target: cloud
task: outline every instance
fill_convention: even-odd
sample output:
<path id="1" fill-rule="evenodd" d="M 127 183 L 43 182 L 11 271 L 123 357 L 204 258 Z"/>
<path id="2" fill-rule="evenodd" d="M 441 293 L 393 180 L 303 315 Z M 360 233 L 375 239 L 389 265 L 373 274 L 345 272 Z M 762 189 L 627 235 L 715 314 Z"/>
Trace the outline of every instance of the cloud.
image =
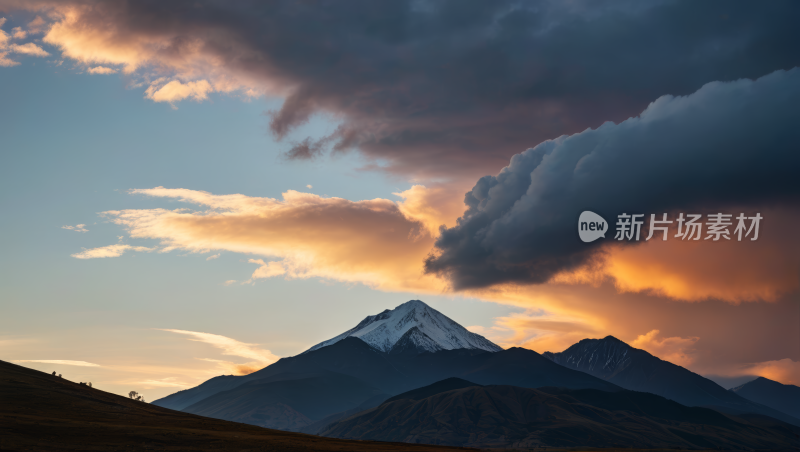
<path id="1" fill-rule="evenodd" d="M 436 184 L 429 188 L 423 185 L 414 185 L 407 190 L 393 194 L 404 199 L 397 205 L 403 214 L 420 222 L 428 229 L 430 236 L 437 237 L 441 226 L 452 227 L 456 225 L 456 220 L 462 215 L 466 208 L 461 196 L 460 186 L 455 185 Z"/>
<path id="2" fill-rule="evenodd" d="M 314 187 L 310 184 L 309 184 L 305 186 L 307 187 L 305 188 L 311 189 Z"/>
<path id="3" fill-rule="evenodd" d="M 134 246 L 123 244 L 117 244 L 115 245 L 110 245 L 102 247 L 87 249 L 81 252 L 72 254 L 72 257 L 80 259 L 108 258 L 109 257 L 118 257 L 127 251 L 151 252 L 155 249 L 141 246 Z"/>
<path id="4" fill-rule="evenodd" d="M 785 384 L 800 386 L 800 361 L 796 361 L 788 358 L 785 359 L 761 362 L 750 365 L 740 371 L 744 374 L 752 374 L 762 376 L 766 378 L 781 382 Z"/>
<path id="5" fill-rule="evenodd" d="M 24 39 L 28 34 L 19 27 L 12 28 L 12 36 L 0 28 L 0 67 L 12 67 L 18 65 L 19 62 L 14 61 L 7 57 L 9 53 L 15 53 L 41 57 L 50 55 L 35 43 L 15 44 L 10 44 L 11 39 Z M 0 26 L 1 28 L 8 19 L 0 17 Z"/>
<path id="6" fill-rule="evenodd" d="M 219 253 L 212 255 L 207 257 L 206 260 L 208 261 L 213 260 L 219 258 L 221 254 Z"/>
<path id="7" fill-rule="evenodd" d="M 630 345 L 636 348 L 642 349 L 657 357 L 681 366 L 687 367 L 695 361 L 694 350 L 695 345 L 700 337 L 691 337 L 687 338 L 677 337 L 659 338 L 660 331 L 655 329 L 643 335 L 639 335 L 636 340 L 632 341 Z"/>
<path id="8" fill-rule="evenodd" d="M 8 58 L 7 57 L 8 52 L 0 52 L 0 66 L 5 67 L 11 67 L 21 64 Z"/>
<path id="9" fill-rule="evenodd" d="M 258 362 L 254 362 L 242 364 L 236 363 L 230 361 L 205 358 L 200 358 L 200 360 L 215 363 L 219 369 L 221 369 L 225 374 L 238 375 L 247 375 L 257 371 L 265 367 L 268 364 L 263 364 Z"/>
<path id="10" fill-rule="evenodd" d="M 260 264 L 259 268 L 255 270 L 251 277 L 251 280 L 269 278 L 286 274 L 286 268 L 279 262 L 272 261 L 266 263 L 261 259 L 251 259 L 247 261 L 250 263 Z"/>
<path id="11" fill-rule="evenodd" d="M 11 52 L 32 56 L 43 57 L 51 55 L 40 47 L 34 43 L 29 42 L 29 43 L 19 45 L 17 44 L 11 44 L 6 48 Z"/>
<path id="12" fill-rule="evenodd" d="M 40 16 L 36 16 L 32 21 L 28 23 L 27 27 L 30 34 L 38 34 L 44 31 L 46 24 L 45 20 Z"/>
<path id="13" fill-rule="evenodd" d="M 191 98 L 197 101 L 201 101 L 207 99 L 207 95 L 214 90 L 209 82 L 205 80 L 183 83 L 177 80 L 173 80 L 161 86 L 155 84 L 150 86 L 146 91 L 146 97 L 156 102 L 166 102 L 173 103 L 187 98 Z"/>
<path id="14" fill-rule="evenodd" d="M 85 228 L 85 224 L 77 224 L 79 225 L 72 226 L 66 225 L 61 227 L 62 229 L 71 230 L 77 232 L 88 232 L 88 229 Z"/>
<path id="15" fill-rule="evenodd" d="M 252 274 L 254 278 L 274 276 L 282 272 L 284 278 L 320 278 L 359 283 L 384 290 L 397 291 L 417 290 L 438 292 L 444 287 L 439 279 L 421 272 L 421 262 L 433 246 L 433 238 L 420 220 L 404 215 L 397 203 L 384 199 L 354 201 L 338 198 L 328 198 L 289 190 L 283 194 L 283 199 L 251 197 L 243 195 L 217 195 L 200 191 L 157 187 L 152 189 L 137 189 L 130 192 L 149 196 L 178 199 L 205 208 L 200 210 L 180 209 L 150 209 L 111 211 L 102 214 L 127 229 L 131 237 L 160 239 L 164 250 L 178 249 L 194 252 L 224 251 L 268 257 L 270 261 L 258 260 L 251 261 L 263 265 Z"/>
<path id="16" fill-rule="evenodd" d="M 91 74 L 112 74 L 117 72 L 117 70 L 115 69 L 102 66 L 98 66 L 91 68 L 87 69 L 87 72 Z"/>
<path id="17" fill-rule="evenodd" d="M 190 340 L 206 343 L 221 350 L 223 355 L 235 356 L 252 360 L 252 362 L 243 364 L 239 364 L 228 361 L 205 358 L 199 358 L 202 360 L 216 363 L 225 370 L 238 375 L 243 375 L 251 373 L 277 361 L 279 357 L 273 354 L 271 351 L 259 348 L 256 344 L 250 344 L 241 342 L 234 339 L 219 335 L 207 333 L 173 329 L 158 329 L 160 330 L 190 336 Z"/>
<path id="18" fill-rule="evenodd" d="M 617 289 L 623 292 L 635 292 L 646 291 L 681 300 L 700 301 L 715 298 L 735 303 L 746 301 L 776 300 L 783 294 L 794 292 L 800 288 L 800 258 L 800 239 L 795 235 L 796 224 L 800 223 L 800 209 L 768 209 L 760 209 L 763 216 L 770 219 L 762 227 L 763 235 L 755 242 L 748 241 L 719 243 L 712 247 L 697 242 L 671 241 L 651 241 L 638 246 L 626 247 L 617 247 L 607 250 L 605 267 L 600 271 L 614 280 Z"/>
<path id="19" fill-rule="evenodd" d="M 5 67 L 10 67 L 18 65 L 19 63 L 14 61 L 7 58 L 8 52 L 6 48 L 10 40 L 10 36 L 4 31 L 0 29 L 0 66 Z M 4 25 L 7 19 L 0 17 L 0 27 Z"/>
<path id="20" fill-rule="evenodd" d="M 15 362 L 22 362 L 43 363 L 50 364 L 65 365 L 85 367 L 102 367 L 100 365 L 84 361 L 64 360 L 15 360 Z"/>
<path id="21" fill-rule="evenodd" d="M 800 185 L 794 183 L 793 168 L 800 166 L 800 136 L 794 120 L 800 116 L 800 69 L 776 72 L 760 79 L 711 83 L 686 97 L 663 96 L 652 103 L 641 115 L 618 124 L 609 122 L 597 128 L 545 142 L 514 157 L 498 175 L 482 177 L 466 196 L 468 208 L 456 226 L 443 232 L 436 242 L 437 252 L 426 261 L 426 272 L 448 277 L 456 289 L 477 288 L 506 283 L 539 284 L 570 274 L 580 280 L 580 275 L 601 274 L 616 278 L 622 290 L 644 290 L 650 288 L 683 298 L 719 297 L 734 301 L 773 296 L 797 289 L 800 241 L 790 230 L 799 212 Z M 762 233 L 759 241 L 684 243 L 674 237 L 660 245 L 650 241 L 645 245 L 624 245 L 610 238 L 587 244 L 576 239 L 577 218 L 584 209 L 597 212 L 613 225 L 622 212 L 669 214 L 674 219 L 678 212 L 704 213 L 722 212 L 755 214 L 760 209 L 769 209 L 771 217 L 761 226 L 772 230 Z M 758 265 L 771 266 L 772 252 L 781 250 L 779 259 L 786 268 L 763 280 L 752 278 L 731 284 L 722 271 L 696 294 L 697 282 L 714 269 L 698 266 L 685 257 L 704 255 L 703 264 L 713 263 L 738 274 L 750 272 L 761 275 Z M 670 271 L 654 268 L 654 256 L 635 252 L 642 246 L 674 254 L 660 263 Z M 631 264 L 649 259 L 650 267 L 643 269 Z M 659 281 L 659 277 L 669 273 L 671 278 Z M 770 287 L 749 287 L 748 283 Z"/>
<path id="22" fill-rule="evenodd" d="M 713 369 L 713 377 L 718 380 L 729 382 L 729 386 L 737 386 L 760 376 L 789 385 L 800 386 L 800 360 L 794 360 L 789 358 L 765 361 L 735 364 L 729 365 L 719 366 Z"/>
<path id="23" fill-rule="evenodd" d="M 292 148 L 283 155 L 290 160 L 310 160 L 315 158 L 321 154 L 326 148 L 328 141 L 327 139 L 317 140 L 315 141 L 307 137 L 304 140 L 292 143 Z"/>
<path id="24" fill-rule="evenodd" d="M 276 137 L 283 137 L 316 114 L 334 114 L 341 126 L 325 139 L 300 140 L 288 155 L 292 158 L 310 158 L 324 153 L 358 149 L 368 158 L 385 162 L 384 170 L 424 177 L 477 177 L 502 167 L 513 153 L 544 140 L 598 126 L 605 120 L 621 121 L 638 112 L 661 94 L 686 95 L 710 81 L 759 76 L 798 65 L 800 6 L 795 2 L 771 2 L 769 8 L 754 2 L 705 2 L 677 1 L 638 3 L 515 1 L 477 2 L 449 1 L 421 3 L 413 0 L 384 3 L 355 1 L 344 4 L 305 5 L 290 0 L 248 5 L 205 1 L 172 3 L 154 2 L 138 4 L 75 0 L 60 2 L 3 0 L 0 5 L 4 10 L 28 9 L 49 18 L 36 29 L 47 30 L 43 40 L 80 64 L 118 65 L 145 82 L 164 77 L 172 86 L 148 89 L 148 98 L 171 103 L 188 98 L 203 100 L 212 91 L 278 95 L 286 100 L 271 116 L 270 127 Z"/>
<path id="25" fill-rule="evenodd" d="M 172 381 L 175 378 L 171 377 L 161 379 L 159 380 L 155 379 L 151 379 L 143 380 L 136 383 L 143 385 L 147 389 L 151 389 L 148 387 L 166 387 L 185 388 L 194 386 L 190 384 Z"/>
<path id="26" fill-rule="evenodd" d="M 23 39 L 27 37 L 27 32 L 21 29 L 23 28 L 20 27 L 16 27 L 12 29 L 12 37 L 15 39 Z"/>
<path id="27" fill-rule="evenodd" d="M 508 316 L 496 318 L 491 334 L 487 336 L 505 348 L 517 346 L 544 351 L 565 349 L 570 345 L 580 340 L 597 334 L 597 330 L 591 318 L 573 314 L 561 313 L 539 309 L 529 309 L 524 313 L 513 313 Z"/>
<path id="28" fill-rule="evenodd" d="M 173 329 L 158 329 L 156 330 L 165 331 L 190 336 L 191 340 L 206 343 L 222 350 L 222 354 L 227 355 L 240 357 L 264 363 L 271 363 L 276 361 L 280 358 L 273 354 L 268 350 L 261 349 L 255 344 L 250 344 L 241 342 L 234 339 L 219 335 L 207 333 Z"/>

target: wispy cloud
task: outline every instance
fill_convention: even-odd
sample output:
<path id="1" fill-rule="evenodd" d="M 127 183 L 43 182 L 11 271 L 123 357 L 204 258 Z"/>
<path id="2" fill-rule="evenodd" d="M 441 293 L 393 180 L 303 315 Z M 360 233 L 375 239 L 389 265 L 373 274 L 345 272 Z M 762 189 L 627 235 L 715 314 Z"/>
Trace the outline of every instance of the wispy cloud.
<path id="1" fill-rule="evenodd" d="M 78 232 L 88 232 L 88 229 L 85 228 L 86 224 L 77 224 L 79 225 L 71 226 L 67 225 L 60 227 L 63 229 L 70 230 Z"/>
<path id="2" fill-rule="evenodd" d="M 98 67 L 94 67 L 87 69 L 87 72 L 91 74 L 112 74 L 117 72 L 117 70 L 112 68 L 101 66 L 96 66 Z"/>
<path id="3" fill-rule="evenodd" d="M 268 364 L 259 362 L 239 363 L 235 363 L 230 361 L 205 358 L 197 358 L 203 361 L 211 362 L 216 364 L 218 368 L 222 370 L 225 374 L 238 375 L 247 375 L 263 368 Z"/>
<path id="4" fill-rule="evenodd" d="M 210 83 L 206 80 L 182 83 L 177 80 L 173 80 L 163 85 L 154 84 L 149 86 L 145 93 L 146 97 L 156 102 L 167 102 L 173 104 L 187 98 L 191 98 L 197 101 L 201 101 L 207 99 L 208 94 L 214 91 Z"/>
<path id="5" fill-rule="evenodd" d="M 147 387 L 165 387 L 184 388 L 192 386 L 191 384 L 175 381 L 176 380 L 173 376 L 161 379 L 148 379 L 137 382 L 139 384 L 143 385 L 146 389 L 150 389 Z"/>
<path id="6" fill-rule="evenodd" d="M 36 44 L 31 42 L 24 44 L 13 44 L 8 46 L 8 50 L 15 53 L 23 54 L 31 56 L 44 57 L 51 55 Z"/>
<path id="7" fill-rule="evenodd" d="M 255 270 L 251 277 L 251 280 L 260 279 L 264 279 L 286 274 L 286 268 L 279 262 L 272 261 L 270 262 L 266 262 L 261 259 L 249 259 L 248 263 L 260 264 L 259 268 Z"/>
<path id="8" fill-rule="evenodd" d="M 205 358 L 197 358 L 207 361 L 216 363 L 221 367 L 235 374 L 247 374 L 264 367 L 277 361 L 279 357 L 273 354 L 271 351 L 261 348 L 256 344 L 245 343 L 225 336 L 208 333 L 174 329 L 157 329 L 157 330 L 170 332 L 189 336 L 191 340 L 205 343 L 221 350 L 223 355 L 235 356 L 252 360 L 251 362 L 241 364 L 228 361 Z"/>
<path id="9" fill-rule="evenodd" d="M 110 245 L 86 250 L 71 255 L 72 257 L 80 259 L 91 259 L 98 258 L 119 257 L 127 251 L 152 252 L 155 248 L 151 248 L 140 246 L 133 246 L 125 244 L 117 244 L 115 245 Z"/>
<path id="10" fill-rule="evenodd" d="M 20 362 L 41 363 L 63 365 L 77 366 L 84 367 L 103 367 L 98 364 L 88 362 L 84 361 L 68 360 L 16 360 L 13 362 Z"/>
<path id="11" fill-rule="evenodd" d="M 213 260 L 219 258 L 221 254 L 219 253 L 212 255 L 207 257 L 206 260 L 208 261 Z"/>

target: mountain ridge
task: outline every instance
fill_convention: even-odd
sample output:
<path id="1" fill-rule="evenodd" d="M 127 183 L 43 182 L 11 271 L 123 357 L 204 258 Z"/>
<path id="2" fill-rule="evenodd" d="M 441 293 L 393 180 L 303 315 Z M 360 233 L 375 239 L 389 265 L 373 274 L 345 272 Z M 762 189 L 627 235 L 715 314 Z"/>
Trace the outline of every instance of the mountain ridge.
<path id="1" fill-rule="evenodd" d="M 662 360 L 641 349 L 637 349 L 611 335 L 601 339 L 583 339 L 560 353 L 544 352 L 544 356 L 563 366 L 590 374 L 629 390 L 653 393 L 678 402 L 687 406 L 702 406 L 709 407 L 732 414 L 751 413 L 766 415 L 796 425 L 800 425 L 800 419 L 769 407 L 749 400 L 723 388 L 716 383 L 689 370 L 670 362 Z"/>
<path id="2" fill-rule="evenodd" d="M 762 377 L 759 377 L 754 380 L 736 387 L 728 390 L 744 398 L 780 411 L 795 417 L 800 418 L 800 386 L 785 384 Z"/>
<path id="3" fill-rule="evenodd" d="M 763 417 L 731 417 L 707 408 L 688 407 L 653 394 L 630 391 L 608 392 L 589 389 L 571 390 L 556 388 L 529 389 L 505 385 L 479 386 L 462 381 L 444 381 L 397 396 L 376 407 L 333 422 L 321 432 L 322 436 L 346 439 L 414 442 L 467 447 L 495 448 L 586 447 L 660 449 L 792 449 L 798 446 L 796 436 L 799 429 L 777 420 Z"/>

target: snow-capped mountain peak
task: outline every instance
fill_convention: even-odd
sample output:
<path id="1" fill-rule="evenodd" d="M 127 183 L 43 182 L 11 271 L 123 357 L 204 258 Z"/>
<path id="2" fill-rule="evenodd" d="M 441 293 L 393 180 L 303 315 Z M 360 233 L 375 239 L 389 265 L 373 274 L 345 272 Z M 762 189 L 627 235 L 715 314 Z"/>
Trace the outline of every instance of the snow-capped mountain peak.
<path id="1" fill-rule="evenodd" d="M 434 352 L 441 350 L 464 349 L 478 349 L 493 352 L 503 349 L 484 337 L 471 332 L 420 300 L 412 300 L 398 306 L 392 310 L 386 310 L 376 315 L 368 316 L 353 328 L 333 338 L 311 347 L 307 352 L 331 345 L 347 337 L 355 337 L 384 352 L 398 352 L 411 349 L 418 351 Z"/>

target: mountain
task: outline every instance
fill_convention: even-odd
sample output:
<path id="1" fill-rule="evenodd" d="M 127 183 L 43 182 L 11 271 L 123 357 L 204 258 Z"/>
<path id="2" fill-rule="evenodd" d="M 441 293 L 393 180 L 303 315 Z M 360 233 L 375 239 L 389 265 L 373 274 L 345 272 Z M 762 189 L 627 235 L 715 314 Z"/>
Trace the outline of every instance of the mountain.
<path id="1" fill-rule="evenodd" d="M 426 386 L 402 393 L 387 399 L 382 403 L 389 403 L 394 401 L 403 399 L 416 400 L 421 400 L 436 394 L 453 390 L 476 386 L 483 386 L 455 377 L 451 377 Z"/>
<path id="2" fill-rule="evenodd" d="M 355 327 L 296 356 L 281 359 L 275 363 L 247 376 L 221 376 L 213 378 L 196 387 L 178 392 L 153 402 L 157 405 L 181 411 L 220 392 L 232 390 L 241 385 L 266 378 L 274 378 L 279 375 L 306 375 L 330 372 L 354 377 L 389 395 L 393 395 L 450 377 L 463 377 L 482 384 L 512 384 L 525 387 L 556 385 L 572 388 L 592 388 L 606 390 L 620 390 L 617 386 L 596 378 L 556 365 L 535 352 L 523 349 L 504 350 L 481 336 L 470 332 L 447 317 L 418 300 L 412 300 L 395 308 L 366 318 Z"/>
<path id="3" fill-rule="evenodd" d="M 106 392 L 45 373 L 6 362 L 0 360 L 0 451 L 38 450 L 52 451 L 168 450 L 173 451 L 252 451 L 273 450 L 303 452 L 320 451 L 391 451 L 446 452 L 440 447 L 379 442 L 348 441 L 268 429 L 250 425 L 209 418 L 163 408 Z"/>
<path id="4" fill-rule="evenodd" d="M 716 383 L 675 364 L 660 359 L 643 350 L 635 348 L 611 336 L 601 339 L 584 339 L 560 353 L 544 352 L 544 356 L 563 366 L 590 374 L 629 390 L 653 393 L 667 398 L 688 406 L 703 406 L 734 414 L 749 413 L 763 414 L 796 425 L 800 425 L 799 419 L 779 411 L 749 400 L 723 388 Z"/>
<path id="5" fill-rule="evenodd" d="M 252 381 L 227 391 L 223 391 L 202 400 L 181 411 L 209 417 L 285 430 L 296 431 L 332 414 L 357 408 L 366 409 L 377 405 L 390 396 L 354 377 L 331 372 L 323 372 L 315 375 L 279 375 L 275 378 L 268 378 Z"/>
<path id="6" fill-rule="evenodd" d="M 214 384 L 205 383 L 197 387 L 171 395 L 153 402 L 158 405 L 174 409 L 187 409 L 186 400 L 195 400 L 194 404 L 223 391 L 229 391 L 244 384 L 264 379 L 271 379 L 283 375 L 304 375 L 328 372 L 346 375 L 356 378 L 389 395 L 394 395 L 451 377 L 461 378 L 481 384 L 506 384 L 526 387 L 559 386 L 576 389 L 589 388 L 611 391 L 621 390 L 618 386 L 587 374 L 561 366 L 531 350 L 514 348 L 493 353 L 481 350 L 471 349 L 444 350 L 432 353 L 406 354 L 396 354 L 379 351 L 360 339 L 348 337 L 331 345 L 292 357 L 281 359 L 275 363 L 247 376 L 225 378 Z"/>
<path id="7" fill-rule="evenodd" d="M 391 310 L 385 310 L 379 314 L 368 316 L 353 328 L 331 339 L 322 342 L 310 348 L 306 353 L 334 344 L 348 337 L 352 337 L 360 339 L 379 351 L 390 353 L 395 352 L 434 352 L 442 350 L 465 349 L 475 349 L 496 352 L 503 349 L 480 335 L 470 332 L 438 311 L 419 300 L 411 300 Z"/>
<path id="8" fill-rule="evenodd" d="M 247 376 L 223 376 L 214 378 L 198 386 L 155 401 L 156 405 L 212 417 L 274 428 L 315 433 L 332 422 L 373 407 L 392 396 L 442 380 L 454 377 L 485 385 L 513 385 L 523 387 L 557 386 L 575 389 L 588 388 L 610 391 L 622 390 L 618 386 L 587 374 L 561 366 L 531 350 L 516 348 L 504 350 L 466 329 L 419 301 L 412 301 L 377 315 L 368 317 L 355 328 L 299 355 L 283 359 Z"/>
<path id="9" fill-rule="evenodd" d="M 800 418 L 800 387 L 793 385 L 787 385 L 762 377 L 758 377 L 757 379 L 728 390 L 751 401 L 764 405 L 792 416 L 796 418 Z"/>
<path id="10" fill-rule="evenodd" d="M 231 375 L 223 375 L 214 377 L 193 388 L 182 390 L 160 399 L 153 401 L 152 404 L 175 410 L 181 410 L 207 397 L 211 394 L 215 394 L 224 391 L 235 388 L 243 383 L 242 378 Z"/>
<path id="11" fill-rule="evenodd" d="M 555 388 L 529 389 L 511 386 L 480 386 L 459 381 L 446 381 L 399 395 L 376 407 L 331 424 L 322 432 L 322 436 L 364 440 L 394 441 L 488 448 L 590 447 L 617 448 L 707 449 L 718 448 L 729 450 L 754 449 L 796 449 L 800 444 L 797 435 L 800 429 L 774 419 L 757 416 L 730 417 L 709 409 L 685 406 L 656 395 L 630 391 L 567 390 Z M 444 391 L 448 385 L 464 386 Z"/>

